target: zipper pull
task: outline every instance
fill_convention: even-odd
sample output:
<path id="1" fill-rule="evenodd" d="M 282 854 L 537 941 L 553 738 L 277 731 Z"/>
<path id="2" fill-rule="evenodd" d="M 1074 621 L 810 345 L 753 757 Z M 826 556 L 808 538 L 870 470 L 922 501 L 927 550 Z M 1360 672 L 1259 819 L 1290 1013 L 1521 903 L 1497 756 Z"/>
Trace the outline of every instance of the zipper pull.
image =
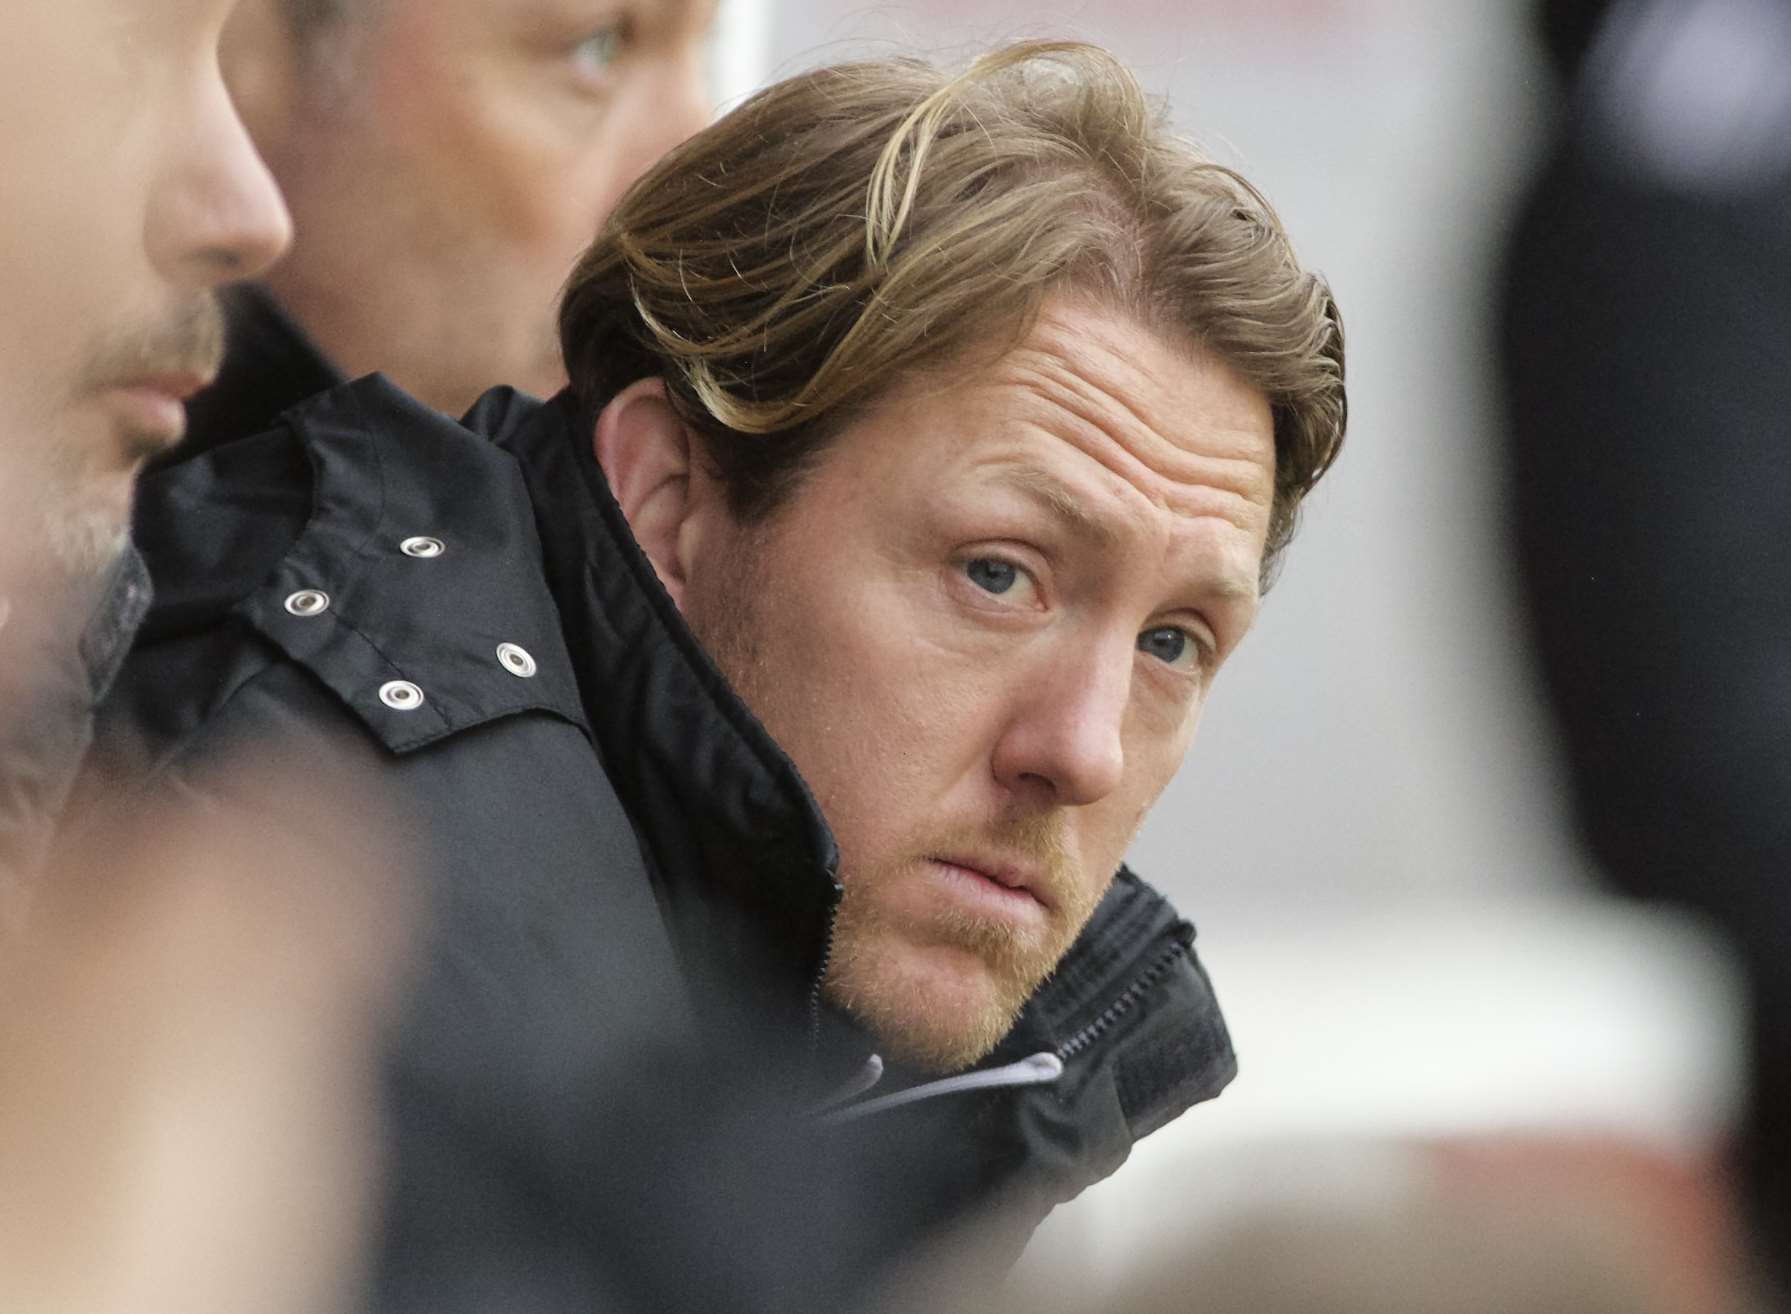
<path id="1" fill-rule="evenodd" d="M 871 1053 L 857 1072 L 836 1090 L 821 1100 L 809 1110 L 810 1116 L 821 1116 L 875 1087 L 883 1076 L 884 1064 L 879 1054 Z"/>

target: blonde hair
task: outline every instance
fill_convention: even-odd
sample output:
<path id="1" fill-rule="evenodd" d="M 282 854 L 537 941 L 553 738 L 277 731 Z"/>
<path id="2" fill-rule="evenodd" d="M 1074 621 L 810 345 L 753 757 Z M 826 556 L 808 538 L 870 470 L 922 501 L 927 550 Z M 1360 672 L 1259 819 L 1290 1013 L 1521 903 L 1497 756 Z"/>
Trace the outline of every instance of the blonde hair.
<path id="1" fill-rule="evenodd" d="M 1216 354 L 1271 401 L 1278 468 L 1263 580 L 1292 534 L 1299 502 L 1335 460 L 1346 426 L 1342 322 L 1325 281 L 1300 267 L 1274 211 L 1247 181 L 1172 134 L 1130 73 L 1108 53 L 1083 43 L 1031 42 L 994 50 L 954 77 L 916 59 L 886 59 L 814 70 L 766 89 L 667 156 L 626 194 L 569 279 L 560 313 L 561 340 L 573 392 L 589 415 L 635 378 L 662 376 L 674 404 L 701 437 L 742 520 L 761 519 L 777 507 L 838 429 L 900 379 L 1018 343 L 1050 294 L 1074 293 Z"/>

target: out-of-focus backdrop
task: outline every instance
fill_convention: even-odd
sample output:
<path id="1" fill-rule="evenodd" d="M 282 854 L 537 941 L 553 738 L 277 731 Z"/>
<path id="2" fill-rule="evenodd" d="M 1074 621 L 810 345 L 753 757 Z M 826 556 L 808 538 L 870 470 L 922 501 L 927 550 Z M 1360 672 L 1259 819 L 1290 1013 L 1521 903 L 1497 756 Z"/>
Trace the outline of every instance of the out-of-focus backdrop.
<path id="1" fill-rule="evenodd" d="M 1229 1092 L 1145 1143 L 1122 1173 L 1054 1216 L 1029 1262 L 1118 1272 L 1147 1244 L 1141 1219 L 1221 1212 L 1263 1192 L 1299 1197 L 1397 1182 L 1415 1162 L 1403 1147 L 1513 1135 L 1544 1146 L 1614 1142 L 1695 1170 L 1719 1148 L 1737 1112 L 1742 1069 L 1735 977 L 1721 946 L 1691 918 L 1605 898 L 1574 835 L 1558 751 L 1532 672 L 1505 524 L 1491 293 L 1494 260 L 1558 96 L 1519 0 L 1114 0 L 1070 6 L 1005 0 L 908 0 L 865 7 L 811 0 L 730 0 L 721 28 L 725 90 L 863 52 L 915 49 L 949 58 L 1004 39 L 1064 35 L 1097 41 L 1125 58 L 1186 133 L 1257 183 L 1278 208 L 1303 258 L 1326 274 L 1341 301 L 1349 337 L 1350 433 L 1343 461 L 1316 494 L 1256 630 L 1219 680 L 1191 756 L 1134 847 L 1135 865 L 1192 916 L 1240 1055 L 1241 1074 Z"/>

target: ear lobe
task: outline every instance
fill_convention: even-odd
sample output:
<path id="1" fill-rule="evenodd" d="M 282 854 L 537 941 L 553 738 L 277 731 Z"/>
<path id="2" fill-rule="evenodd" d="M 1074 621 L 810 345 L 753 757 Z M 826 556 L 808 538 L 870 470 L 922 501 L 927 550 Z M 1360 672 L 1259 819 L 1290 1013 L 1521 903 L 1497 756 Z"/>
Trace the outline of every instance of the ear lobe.
<path id="1" fill-rule="evenodd" d="M 594 426 L 593 442 L 596 458 L 636 539 L 674 601 L 682 610 L 692 541 L 689 524 L 698 509 L 693 490 L 694 437 L 671 405 L 661 378 L 637 380 L 615 396 L 601 411 Z"/>

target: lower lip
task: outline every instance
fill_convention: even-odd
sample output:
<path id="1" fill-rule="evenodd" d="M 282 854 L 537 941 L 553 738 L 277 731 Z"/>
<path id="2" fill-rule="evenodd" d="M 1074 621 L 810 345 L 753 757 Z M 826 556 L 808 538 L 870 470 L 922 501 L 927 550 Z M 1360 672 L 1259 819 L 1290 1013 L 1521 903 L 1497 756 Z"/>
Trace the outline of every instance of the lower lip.
<path id="1" fill-rule="evenodd" d="M 183 400 L 171 392 L 145 386 L 124 386 L 109 390 L 105 395 L 108 408 L 121 426 L 138 442 L 167 447 L 177 444 L 185 432 L 186 418 Z"/>
<path id="2" fill-rule="evenodd" d="M 1047 916 L 1043 904 L 1025 888 L 1005 885 L 973 869 L 930 858 L 927 863 L 940 882 L 954 899 L 985 914 L 992 914 L 1008 920 L 1035 922 Z"/>

